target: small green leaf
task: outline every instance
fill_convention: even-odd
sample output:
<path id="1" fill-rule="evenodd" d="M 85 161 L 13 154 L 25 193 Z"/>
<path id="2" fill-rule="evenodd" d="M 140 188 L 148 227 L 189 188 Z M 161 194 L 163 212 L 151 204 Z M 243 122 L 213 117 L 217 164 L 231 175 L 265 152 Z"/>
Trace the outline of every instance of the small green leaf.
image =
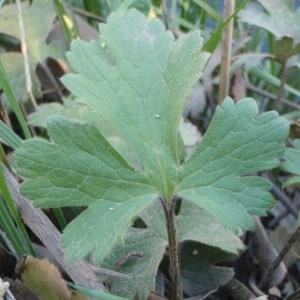
<path id="1" fill-rule="evenodd" d="M 232 231 L 219 224 L 218 220 L 216 219 L 204 209 L 203 209 L 191 202 L 183 201 L 181 206 L 180 213 L 176 219 L 178 240 L 182 243 L 186 241 L 192 241 L 201 243 L 209 246 L 218 248 L 222 249 L 222 251 L 233 254 L 238 255 L 244 248 L 243 244 L 239 238 L 231 232 Z"/>
<path id="2" fill-rule="evenodd" d="M 181 248 L 181 262 L 182 274 L 183 292 L 190 297 L 197 296 L 199 297 L 219 288 L 220 286 L 224 285 L 230 281 L 234 275 L 234 271 L 232 269 L 225 267 L 213 266 L 213 263 L 228 260 L 233 258 L 228 253 L 224 253 L 219 249 L 210 247 L 193 242 L 188 242 Z"/>
<path id="3" fill-rule="evenodd" d="M 293 38 L 287 36 L 277 41 L 275 41 L 275 59 L 276 59 L 283 64 L 285 64 L 288 60 L 290 58 L 295 55 L 300 53 L 300 42 L 298 42 L 295 46 Z"/>

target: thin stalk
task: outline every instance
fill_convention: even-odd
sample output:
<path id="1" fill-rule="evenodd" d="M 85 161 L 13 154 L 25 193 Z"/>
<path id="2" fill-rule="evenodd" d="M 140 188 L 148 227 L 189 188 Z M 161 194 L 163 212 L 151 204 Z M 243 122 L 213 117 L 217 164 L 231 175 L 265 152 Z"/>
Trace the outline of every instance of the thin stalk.
<path id="1" fill-rule="evenodd" d="M 23 19 L 21 2 L 20 0 L 16 0 L 18 15 L 19 25 L 20 29 L 21 43 L 21 51 L 23 56 L 24 64 L 25 75 L 26 85 L 26 91 L 33 106 L 35 110 L 39 107 L 38 106 L 32 91 L 32 81 L 30 72 L 30 68 L 28 55 L 26 39 L 24 25 Z"/>
<path id="2" fill-rule="evenodd" d="M 221 38 L 222 31 L 225 26 L 229 23 L 231 19 L 235 17 L 238 13 L 246 4 L 249 0 L 243 0 L 238 7 L 237 7 L 232 15 L 222 22 L 221 22 L 207 42 L 203 45 L 203 51 L 214 52 L 214 51 L 218 45 Z"/>
<path id="3" fill-rule="evenodd" d="M 176 239 L 175 211 L 175 205 L 177 200 L 179 200 L 177 196 L 174 196 L 170 204 L 165 199 L 161 197 L 159 198 L 162 204 L 164 211 L 166 219 L 167 231 L 168 231 L 169 253 L 170 275 L 171 279 L 170 290 L 170 300 L 181 300 L 183 297 L 182 293 L 182 289 L 180 269 L 179 250 L 179 246 Z"/>
<path id="4" fill-rule="evenodd" d="M 272 35 L 269 31 L 268 36 L 268 46 L 269 50 L 268 52 L 272 55 L 274 55 L 275 50 L 274 49 L 274 38 L 273 33 Z M 275 62 L 274 60 L 270 60 L 269 62 L 270 64 L 271 74 L 274 76 L 276 76 L 276 71 Z"/>
<path id="5" fill-rule="evenodd" d="M 270 99 L 271 100 L 276 100 L 276 96 L 269 92 L 257 87 L 252 84 L 249 83 L 249 81 L 246 85 L 247 89 L 248 89 L 256 93 L 264 96 Z M 299 109 L 299 105 L 296 103 L 294 103 L 285 99 L 281 99 L 281 102 L 284 104 L 296 109 Z"/>
<path id="6" fill-rule="evenodd" d="M 221 61 L 222 61 L 220 69 L 220 83 L 219 98 L 218 103 L 221 104 L 225 98 L 229 93 L 230 70 L 231 56 L 232 37 L 233 33 L 233 17 L 225 27 L 223 33 L 222 38 Z M 234 12 L 235 0 L 227 0 L 225 3 L 224 16 L 224 20 L 228 19 Z"/>
<path id="7" fill-rule="evenodd" d="M 280 80 L 280 85 L 277 93 L 276 100 L 275 109 L 279 112 L 281 111 L 282 107 L 282 98 L 284 93 L 284 89 L 288 71 L 287 64 L 283 64 L 282 66 L 282 70 Z"/>

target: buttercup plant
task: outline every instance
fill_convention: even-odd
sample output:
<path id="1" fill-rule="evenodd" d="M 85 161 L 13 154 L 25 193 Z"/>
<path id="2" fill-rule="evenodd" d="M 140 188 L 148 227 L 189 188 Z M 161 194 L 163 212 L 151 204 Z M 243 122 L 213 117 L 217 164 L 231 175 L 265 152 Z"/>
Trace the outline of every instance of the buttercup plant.
<path id="1" fill-rule="evenodd" d="M 209 55 L 201 51 L 202 39 L 198 30 L 176 40 L 158 19 L 148 20 L 136 10 L 130 10 L 121 15 L 113 12 L 106 23 L 100 25 L 100 40 L 91 42 L 73 41 L 67 57 L 75 73 L 64 76 L 61 81 L 77 98 L 79 102 L 88 106 L 93 119 L 97 116 L 97 124 L 74 122 L 62 117 L 53 117 L 48 123 L 49 141 L 36 138 L 26 141 L 16 152 L 19 174 L 25 179 L 20 191 L 40 207 L 88 206 L 85 210 L 67 226 L 63 234 L 62 243 L 66 248 L 69 261 L 82 258 L 92 252 L 94 260 L 101 264 L 117 263 L 120 259 L 134 257 L 135 265 L 142 264 L 144 269 L 131 282 L 126 292 L 120 288 L 120 293 L 128 297 L 138 293 L 141 299 L 145 299 L 149 291 L 155 289 L 155 278 L 158 266 L 167 247 L 170 267 L 171 289 L 170 299 L 182 299 L 181 271 L 179 247 L 189 242 L 213 247 L 227 253 L 236 254 L 244 247 L 235 234 L 240 229 L 253 229 L 253 215 L 263 216 L 273 205 L 269 182 L 262 178 L 248 174 L 276 167 L 284 151 L 284 142 L 288 133 L 288 123 L 275 112 L 269 112 L 259 115 L 255 100 L 247 98 L 236 103 L 228 97 L 217 110 L 207 132 L 190 158 L 185 161 L 184 146 L 178 130 L 182 111 L 186 100 L 199 78 Z M 138 215 L 148 228 L 143 231 L 131 226 Z M 147 266 L 151 271 L 141 289 L 138 285 Z M 210 270 L 207 266 L 217 260 L 207 256 L 205 266 Z M 156 246 L 154 255 L 145 248 L 145 243 L 152 249 Z M 140 253 L 139 258 L 125 254 Z M 153 244 L 146 242 L 146 236 L 150 239 Z M 161 221 L 164 214 L 166 223 Z"/>

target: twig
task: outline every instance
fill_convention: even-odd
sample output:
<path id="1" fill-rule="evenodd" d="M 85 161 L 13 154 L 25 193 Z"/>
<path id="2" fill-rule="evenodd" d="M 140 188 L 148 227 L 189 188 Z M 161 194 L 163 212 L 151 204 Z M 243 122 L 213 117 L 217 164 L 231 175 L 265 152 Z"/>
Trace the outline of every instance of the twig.
<path id="1" fill-rule="evenodd" d="M 274 272 L 278 267 L 284 258 L 284 257 L 288 252 L 296 241 L 300 236 L 300 227 L 299 225 L 293 234 L 290 238 L 287 243 L 281 251 L 278 256 L 274 261 L 268 268 L 258 286 L 261 290 L 265 290 L 267 288 L 270 281 Z"/>
<path id="2" fill-rule="evenodd" d="M 59 99 L 61 103 L 64 96 L 62 91 L 57 81 L 53 75 L 53 74 L 49 69 L 48 65 L 44 62 L 43 62 L 39 64 L 39 65 L 45 74 L 48 78 L 50 82 L 53 86 L 55 91 L 57 94 L 59 98 Z"/>
<path id="3" fill-rule="evenodd" d="M 277 186 L 273 184 L 272 188 L 272 192 L 276 198 L 278 198 L 280 201 L 285 207 L 293 216 L 297 218 L 298 216 L 298 209 L 292 204 L 290 200 Z"/>
<path id="4" fill-rule="evenodd" d="M 290 211 L 286 210 L 284 211 L 278 215 L 273 218 L 268 224 L 269 229 L 274 229 L 280 222 L 280 221 L 290 214 Z M 298 201 L 296 204 L 295 202 L 295 206 L 299 211 L 300 205 L 300 204 Z M 297 217 L 294 218 L 297 219 Z"/>
<path id="5" fill-rule="evenodd" d="M 269 92 L 261 89 L 255 86 L 248 82 L 246 84 L 247 89 L 249 89 L 258 94 L 265 96 L 271 100 L 276 100 L 276 96 Z M 282 103 L 290 106 L 294 108 L 299 109 L 299 104 L 296 104 L 292 102 L 285 99 L 281 99 L 281 101 Z"/>
<path id="6" fill-rule="evenodd" d="M 221 104 L 226 96 L 228 96 L 229 90 L 229 74 L 231 58 L 231 46 L 232 42 L 233 24 L 233 17 L 225 27 L 222 36 L 221 62 L 220 71 L 220 82 L 219 95 L 219 99 L 218 103 Z M 235 0 L 226 0 L 225 2 L 224 17 L 223 15 L 224 20 L 228 19 L 232 15 L 234 11 L 235 4 Z"/>
<path id="7" fill-rule="evenodd" d="M 127 261 L 134 257 L 138 257 L 141 258 L 145 256 L 145 253 L 143 252 L 131 252 L 124 256 L 119 259 L 115 264 L 115 269 L 117 269 L 117 270 L 121 268 Z"/>
<path id="8" fill-rule="evenodd" d="M 26 224 L 36 235 L 48 249 L 63 269 L 76 284 L 102 291 L 107 291 L 104 285 L 100 282 L 86 262 L 82 260 L 67 264 L 65 261 L 66 255 L 64 250 L 60 245 L 61 234 L 58 230 L 52 223 L 42 210 L 34 207 L 31 202 L 20 194 L 19 188 L 18 184 L 8 170 L 3 165 L 4 172 L 9 190 L 13 199 L 16 204 L 23 219 Z"/>
<path id="9" fill-rule="evenodd" d="M 28 56 L 26 40 L 23 18 L 22 13 L 22 9 L 20 0 L 16 0 L 18 15 L 19 25 L 20 29 L 21 43 L 21 51 L 23 55 L 24 65 L 25 74 L 26 86 L 26 91 L 30 99 L 35 110 L 36 110 L 38 106 L 33 94 L 32 89 L 32 82 L 30 73 L 30 69 Z"/>

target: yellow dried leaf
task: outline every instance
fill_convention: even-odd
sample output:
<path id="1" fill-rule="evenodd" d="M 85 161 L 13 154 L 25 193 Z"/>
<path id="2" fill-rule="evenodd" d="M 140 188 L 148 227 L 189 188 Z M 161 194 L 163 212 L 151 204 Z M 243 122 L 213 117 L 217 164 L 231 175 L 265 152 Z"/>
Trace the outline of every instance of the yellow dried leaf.
<path id="1" fill-rule="evenodd" d="M 57 268 L 46 259 L 38 259 L 28 255 L 22 257 L 18 262 L 16 268 L 16 272 L 20 274 L 23 281 L 30 290 L 41 300 L 45 300 L 56 299 L 64 300 L 79 299 L 74 297 L 74 293 L 71 293 Z M 86 298 L 82 297 L 81 300 Z"/>

